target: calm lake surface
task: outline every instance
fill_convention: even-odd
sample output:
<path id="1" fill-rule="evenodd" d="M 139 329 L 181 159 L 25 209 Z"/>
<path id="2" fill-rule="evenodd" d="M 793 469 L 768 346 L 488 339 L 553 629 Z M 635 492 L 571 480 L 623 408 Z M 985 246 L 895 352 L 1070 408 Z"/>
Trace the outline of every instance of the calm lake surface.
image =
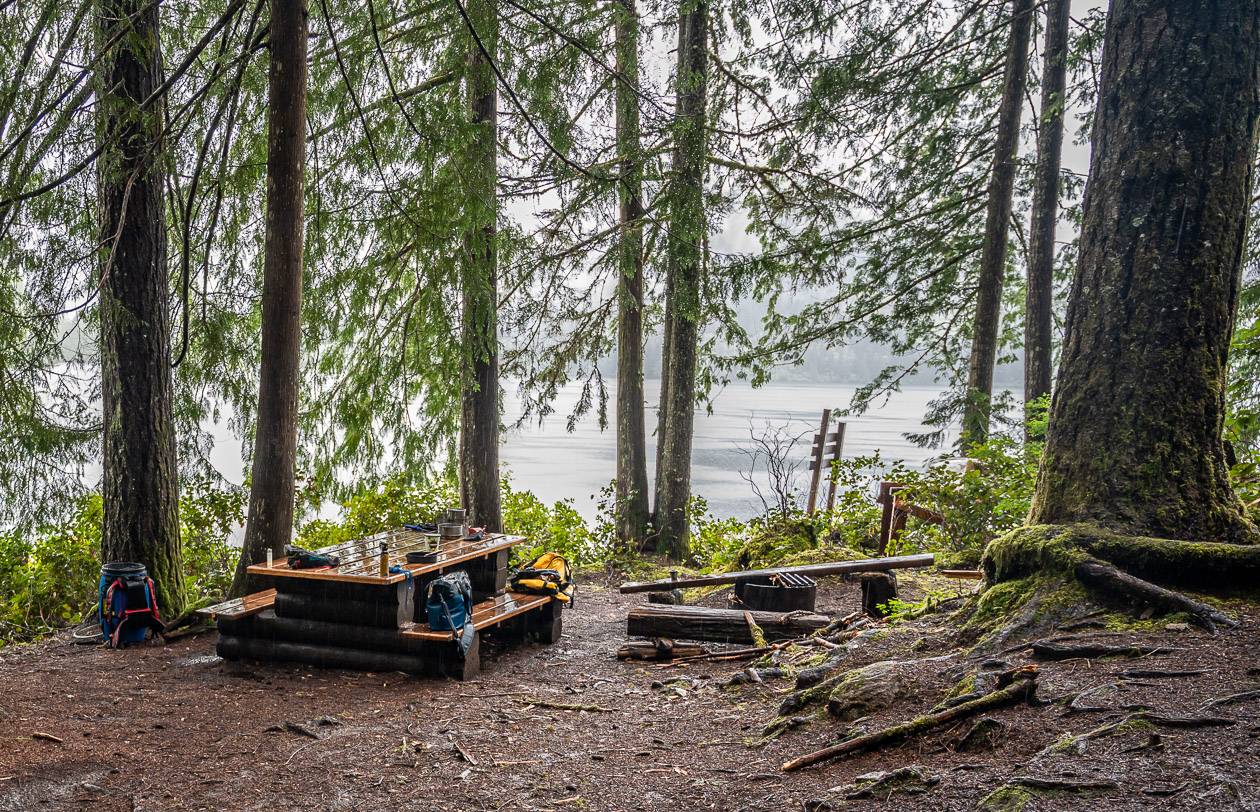
<path id="1" fill-rule="evenodd" d="M 758 389 L 738 382 L 717 393 L 710 413 L 697 409 L 693 455 L 693 493 L 705 497 L 714 516 L 750 517 L 761 511 L 761 505 L 740 473 L 749 471 L 749 458 L 739 450 L 751 447 L 750 429 L 759 433 L 767 426 L 788 425 L 792 437 L 809 432 L 794 448 L 794 457 L 808 458 L 812 434 L 818 429 L 822 408 L 842 409 L 848 405 L 856 387 L 843 385 L 775 383 Z M 609 395 L 609 428 L 602 432 L 594 415 L 586 417 L 569 433 L 566 420 L 578 396 L 578 387 L 570 387 L 561 394 L 554 415 L 506 433 L 500 455 L 515 487 L 531 490 L 547 503 L 569 498 L 588 520 L 596 514 L 595 495 L 615 474 L 615 428 L 612 423 L 615 393 Z M 921 421 L 928 403 L 941 391 L 934 386 L 906 387 L 881 407 L 861 416 L 848 416 L 843 457 L 869 456 L 878 450 L 885 460 L 901 460 L 917 466 L 943 451 L 921 448 L 908 442 L 903 435 L 924 430 Z M 646 380 L 646 387 L 650 482 L 654 472 L 656 412 L 660 380 Z M 511 390 L 505 392 L 505 420 L 510 424 L 520 416 L 520 404 Z M 798 487 L 808 491 L 807 465 L 800 465 Z"/>
<path id="2" fill-rule="evenodd" d="M 817 431 L 823 408 L 842 409 L 848 405 L 856 388 L 850 385 L 774 383 L 759 389 L 737 382 L 716 393 L 710 413 L 697 409 L 693 454 L 693 493 L 705 497 L 714 516 L 747 518 L 761 512 L 761 505 L 740 473 L 749 469 L 749 458 L 740 451 L 751 447 L 750 429 L 759 433 L 768 426 L 788 426 L 790 436 L 807 435 L 795 445 L 793 457 L 804 460 L 809 454 L 811 437 Z M 588 521 L 596 516 L 596 495 L 615 475 L 615 429 L 612 423 L 615 392 L 610 389 L 608 430 L 601 431 L 594 413 L 586 416 L 569 433 L 566 420 L 580 394 L 577 385 L 562 390 L 552 416 L 507 431 L 502 441 L 501 459 L 516 488 L 530 490 L 548 504 L 568 498 Z M 880 407 L 860 416 L 848 416 L 843 457 L 869 456 L 878 450 L 885 461 L 901 460 L 915 467 L 943 452 L 910 444 L 903 435 L 924 430 L 921 420 L 929 402 L 941 391 L 935 386 L 907 386 Z M 212 463 L 229 480 L 240 484 L 244 476 L 239 440 L 222 426 L 216 426 Z M 645 380 L 650 483 L 654 475 L 656 412 L 660 380 Z M 512 426 L 520 417 L 522 408 L 513 386 L 505 385 L 505 423 Z M 322 518 L 337 519 L 340 506 L 330 503 L 318 512 Z M 801 463 L 797 485 L 803 493 L 808 490 L 806 463 Z M 956 431 L 947 437 L 946 448 L 956 437 Z"/>

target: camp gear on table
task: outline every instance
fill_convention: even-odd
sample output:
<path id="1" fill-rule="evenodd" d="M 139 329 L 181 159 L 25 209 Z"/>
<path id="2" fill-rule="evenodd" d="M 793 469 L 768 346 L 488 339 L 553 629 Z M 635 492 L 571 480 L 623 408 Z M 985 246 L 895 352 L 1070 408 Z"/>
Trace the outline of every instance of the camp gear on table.
<path id="1" fill-rule="evenodd" d="M 439 536 L 444 540 L 457 540 L 464 537 L 466 530 L 465 526 L 461 523 L 457 524 L 449 523 L 443 523 L 438 525 Z"/>
<path id="2" fill-rule="evenodd" d="M 463 538 L 464 541 L 480 541 L 484 539 L 485 535 L 484 528 L 468 528 L 468 532 Z"/>
<path id="3" fill-rule="evenodd" d="M 513 571 L 510 582 L 512 591 L 551 595 L 566 604 L 573 600 L 574 586 L 567 561 L 557 553 L 548 552 L 543 554 L 526 566 Z"/>
<path id="4" fill-rule="evenodd" d="M 406 554 L 406 560 L 408 564 L 426 564 L 436 562 L 440 554 L 440 551 L 415 550 L 417 551 L 411 551 Z"/>
<path id="5" fill-rule="evenodd" d="M 288 567 L 292 569 L 308 569 L 326 567 L 337 567 L 341 563 L 338 556 L 312 552 L 299 547 L 286 545 L 285 549 Z"/>
<path id="6" fill-rule="evenodd" d="M 444 518 L 445 523 L 465 525 L 468 512 L 461 508 L 451 508 L 446 511 Z"/>
<path id="7" fill-rule="evenodd" d="M 402 525 L 404 528 L 415 532 L 429 534 L 438 532 L 438 525 L 435 523 L 411 523 Z"/>
<path id="8" fill-rule="evenodd" d="M 133 643 L 143 642 L 151 628 L 158 635 L 166 629 L 160 618 L 153 582 L 143 564 L 128 562 L 110 562 L 102 566 L 98 590 L 98 616 L 103 642 L 111 647 L 120 648 Z"/>

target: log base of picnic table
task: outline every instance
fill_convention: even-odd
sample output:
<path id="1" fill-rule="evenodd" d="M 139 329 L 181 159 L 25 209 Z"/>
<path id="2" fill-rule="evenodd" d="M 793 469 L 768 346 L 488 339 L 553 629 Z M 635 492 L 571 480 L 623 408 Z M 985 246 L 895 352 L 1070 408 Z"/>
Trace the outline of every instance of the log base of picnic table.
<path id="1" fill-rule="evenodd" d="M 467 679 L 480 672 L 480 639 L 487 634 L 512 642 L 533 639 L 545 644 L 557 641 L 562 633 L 561 604 L 550 596 L 507 592 L 510 547 L 525 540 L 519 537 L 491 536 L 478 542 L 444 542 L 437 562 L 405 566 L 406 573 L 379 574 L 379 551 L 373 559 L 353 559 L 355 549 L 379 550 L 379 537 L 322 551 L 352 558 L 337 569 L 293 571 L 282 561 L 270 567 L 258 564 L 250 570 L 271 577 L 276 588 L 201 610 L 216 620 L 221 636 L 216 650 L 224 659 L 293 662 L 307 665 L 377 671 L 392 670 Z M 428 628 L 424 592 L 431 580 L 458 569 L 468 573 L 476 602 L 471 613 L 475 640 L 465 654 L 452 633 Z M 388 562 L 399 567 L 417 534 L 386 533 Z"/>

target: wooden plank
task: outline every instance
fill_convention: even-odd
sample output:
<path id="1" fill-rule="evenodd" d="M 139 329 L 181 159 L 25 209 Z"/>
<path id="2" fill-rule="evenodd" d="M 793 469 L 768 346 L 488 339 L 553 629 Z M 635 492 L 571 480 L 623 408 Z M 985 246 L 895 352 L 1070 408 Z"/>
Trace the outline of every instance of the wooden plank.
<path id="1" fill-rule="evenodd" d="M 812 515 L 815 511 L 821 474 L 821 466 L 822 454 L 816 445 L 813 451 L 810 467 L 812 473 L 807 505 L 807 514 Z M 831 409 L 824 409 L 822 413 L 821 425 L 819 434 L 825 435 L 831 419 Z"/>
<path id="2" fill-rule="evenodd" d="M 480 541 L 455 540 L 441 543 L 438 561 L 426 564 L 406 564 L 406 552 L 419 547 L 399 542 L 387 554 L 388 564 L 405 567 L 415 576 L 442 571 L 450 567 L 472 560 L 488 556 L 526 541 L 526 537 L 497 534 L 489 534 Z M 269 568 L 265 563 L 252 565 L 248 569 L 249 573 L 264 576 L 299 578 L 369 584 L 392 585 L 406 579 L 404 574 L 391 574 L 383 578 L 378 574 L 379 551 L 376 556 L 370 555 L 365 559 L 334 569 L 290 569 L 285 560 L 274 561 Z"/>
<path id="3" fill-rule="evenodd" d="M 930 553 L 912 555 L 848 561 L 731 572 L 645 582 L 631 582 L 620 585 L 620 593 L 635 593 L 736 583 L 743 581 L 769 577 L 776 574 L 787 572 L 810 576 L 815 576 L 884 571 L 898 569 L 927 567 L 934 563 L 934 555 Z"/>
<path id="4" fill-rule="evenodd" d="M 492 627 L 520 614 L 540 607 L 553 600 L 552 596 L 510 592 L 474 605 L 472 620 L 475 629 L 480 630 Z M 452 639 L 452 631 L 431 631 L 426 624 L 414 624 L 410 627 L 404 628 L 400 633 L 405 637 L 439 641 Z"/>
<path id="5" fill-rule="evenodd" d="M 230 600 L 212 606 L 197 610 L 197 614 L 203 615 L 216 620 L 221 618 L 232 620 L 250 616 L 271 607 L 274 603 L 276 593 L 276 589 L 270 589 Z"/>
<path id="6" fill-rule="evenodd" d="M 978 570 L 951 569 L 949 570 L 942 570 L 939 574 L 948 578 L 970 580 L 980 580 L 984 577 L 982 572 Z"/>
<path id="7" fill-rule="evenodd" d="M 842 458 L 844 441 L 847 425 L 845 422 L 838 422 L 838 428 L 834 449 L 833 462 L 839 462 Z M 833 472 L 829 477 L 829 484 L 826 511 L 831 512 L 834 508 L 837 485 L 836 478 Z"/>

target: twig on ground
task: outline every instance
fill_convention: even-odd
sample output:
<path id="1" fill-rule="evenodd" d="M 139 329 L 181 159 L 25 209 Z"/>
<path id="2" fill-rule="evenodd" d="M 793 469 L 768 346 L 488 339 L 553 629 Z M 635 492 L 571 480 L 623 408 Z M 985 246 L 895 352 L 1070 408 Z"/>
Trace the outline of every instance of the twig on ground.
<path id="1" fill-rule="evenodd" d="M 597 705 L 579 704 L 559 703 L 536 699 L 520 699 L 516 701 L 531 707 L 537 707 L 560 710 L 608 713 L 616 712 L 615 709 L 608 708 Z"/>

